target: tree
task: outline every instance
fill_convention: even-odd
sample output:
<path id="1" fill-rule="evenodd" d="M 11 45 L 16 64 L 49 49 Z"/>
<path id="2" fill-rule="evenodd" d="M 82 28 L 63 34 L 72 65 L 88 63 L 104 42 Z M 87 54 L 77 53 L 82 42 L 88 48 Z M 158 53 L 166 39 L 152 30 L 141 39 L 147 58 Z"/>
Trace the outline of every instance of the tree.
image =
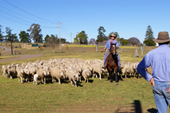
<path id="1" fill-rule="evenodd" d="M 52 33 L 52 35 L 48 37 L 49 36 L 45 36 L 47 37 L 45 42 L 45 46 L 50 47 L 52 47 L 54 53 L 54 50 L 57 44 L 58 44 L 58 39 L 56 35 L 55 37 Z"/>
<path id="2" fill-rule="evenodd" d="M 50 38 L 49 34 L 48 36 L 47 34 L 45 37 L 45 42 L 49 42 L 48 41 Z"/>
<path id="3" fill-rule="evenodd" d="M 16 34 L 12 34 L 11 36 L 13 40 L 13 42 L 19 42 L 18 38 L 17 38 Z"/>
<path id="4" fill-rule="evenodd" d="M 2 33 L 3 33 L 1 28 L 2 26 L 0 24 L 0 42 L 3 42 L 3 37 Z"/>
<path id="5" fill-rule="evenodd" d="M 39 34 L 39 38 L 37 39 L 37 43 L 43 43 L 43 35 L 41 34 Z"/>
<path id="6" fill-rule="evenodd" d="M 96 40 L 93 38 L 91 38 L 89 42 L 89 44 L 93 45 L 96 44 Z"/>
<path id="7" fill-rule="evenodd" d="M 155 46 L 157 44 L 152 40 L 154 39 L 153 32 L 150 25 L 148 25 L 147 30 L 145 36 L 144 44 L 146 44 L 148 46 Z"/>
<path id="8" fill-rule="evenodd" d="M 127 40 L 123 38 L 119 38 L 119 40 L 120 44 L 124 46 L 124 45 L 128 45 L 129 44 L 128 40 Z"/>
<path id="9" fill-rule="evenodd" d="M 66 39 L 65 38 L 61 38 L 61 43 L 66 43 Z M 58 41 L 59 43 L 59 38 Z"/>
<path id="10" fill-rule="evenodd" d="M 26 31 L 21 31 L 19 35 L 20 42 L 29 43 L 31 42 L 29 35 L 29 33 L 24 32 Z"/>
<path id="11" fill-rule="evenodd" d="M 140 43 L 139 39 L 136 38 L 136 37 L 132 37 L 128 39 L 128 43 L 134 46 L 135 45 L 139 45 Z"/>
<path id="12" fill-rule="evenodd" d="M 26 30 L 30 32 L 30 38 L 34 40 L 34 43 L 37 43 L 38 41 L 42 41 L 41 37 L 42 39 L 42 35 L 40 35 L 41 29 L 40 30 L 40 25 L 39 24 L 35 24 L 33 23 L 30 27 L 30 28 Z"/>
<path id="13" fill-rule="evenodd" d="M 106 32 L 106 31 L 103 26 L 100 26 L 98 30 L 98 34 L 99 33 L 97 37 L 97 42 L 101 42 L 108 39 L 109 38 L 105 36 L 104 32 Z"/>
<path id="14" fill-rule="evenodd" d="M 6 27 L 6 34 L 8 34 L 4 37 L 6 37 L 6 41 L 10 41 L 11 43 L 11 53 L 13 56 L 13 48 L 12 44 L 15 39 L 13 38 L 17 38 L 16 35 L 17 34 L 12 34 L 11 32 L 12 30 L 8 27 Z"/>
<path id="15" fill-rule="evenodd" d="M 88 42 L 87 40 L 88 38 L 86 33 L 85 35 L 85 31 L 81 31 L 79 34 L 78 33 L 74 39 L 74 43 L 85 44 L 89 43 Z"/>

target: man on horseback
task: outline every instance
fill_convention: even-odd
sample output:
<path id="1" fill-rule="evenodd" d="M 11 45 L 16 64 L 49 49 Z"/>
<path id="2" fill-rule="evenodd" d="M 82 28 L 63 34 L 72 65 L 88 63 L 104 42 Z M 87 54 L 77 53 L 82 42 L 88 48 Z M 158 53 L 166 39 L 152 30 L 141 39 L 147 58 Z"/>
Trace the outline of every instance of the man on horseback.
<path id="1" fill-rule="evenodd" d="M 104 67 L 102 68 L 106 69 L 107 63 L 106 64 L 106 59 L 109 53 L 109 51 L 111 44 L 116 44 L 116 49 L 120 48 L 119 47 L 119 46 L 118 42 L 114 39 L 116 39 L 116 35 L 112 34 L 110 34 L 109 37 L 109 39 L 106 44 L 104 48 L 102 48 L 104 49 L 100 51 L 103 52 L 108 48 L 108 52 L 107 50 L 104 56 Z M 118 61 L 118 70 L 121 69 L 121 62 L 120 57 L 118 53 L 116 53 Z"/>

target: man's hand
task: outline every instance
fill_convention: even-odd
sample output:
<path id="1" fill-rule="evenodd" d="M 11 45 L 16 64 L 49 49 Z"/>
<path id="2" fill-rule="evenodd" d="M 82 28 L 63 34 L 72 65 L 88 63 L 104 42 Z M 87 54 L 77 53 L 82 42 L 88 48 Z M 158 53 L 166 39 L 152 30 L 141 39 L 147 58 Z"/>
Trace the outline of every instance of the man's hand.
<path id="1" fill-rule="evenodd" d="M 150 82 L 152 86 L 155 86 L 154 80 L 155 79 L 151 78 Z"/>
<path id="2" fill-rule="evenodd" d="M 105 51 L 103 50 L 101 50 L 101 53 Z"/>
<path id="3" fill-rule="evenodd" d="M 169 90 L 167 91 L 169 94 L 170 90 L 170 87 L 166 90 Z"/>

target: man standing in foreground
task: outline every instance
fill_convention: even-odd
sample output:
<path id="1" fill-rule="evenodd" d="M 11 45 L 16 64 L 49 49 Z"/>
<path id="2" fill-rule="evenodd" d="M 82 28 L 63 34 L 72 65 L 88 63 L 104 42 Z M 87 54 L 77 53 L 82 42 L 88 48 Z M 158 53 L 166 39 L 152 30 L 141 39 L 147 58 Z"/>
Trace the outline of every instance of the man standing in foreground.
<path id="1" fill-rule="evenodd" d="M 153 92 L 156 105 L 158 112 L 159 113 L 167 113 L 168 105 L 170 105 L 170 48 L 168 44 L 169 44 L 170 40 L 168 32 L 159 32 L 158 37 L 157 39 L 153 39 L 153 41 L 157 42 L 159 45 L 159 47 L 155 49 L 148 52 L 139 64 L 137 68 L 137 72 L 143 76 L 147 81 L 150 81 L 153 89 Z M 149 74 L 146 70 L 150 65 L 152 68 L 152 75 Z"/>

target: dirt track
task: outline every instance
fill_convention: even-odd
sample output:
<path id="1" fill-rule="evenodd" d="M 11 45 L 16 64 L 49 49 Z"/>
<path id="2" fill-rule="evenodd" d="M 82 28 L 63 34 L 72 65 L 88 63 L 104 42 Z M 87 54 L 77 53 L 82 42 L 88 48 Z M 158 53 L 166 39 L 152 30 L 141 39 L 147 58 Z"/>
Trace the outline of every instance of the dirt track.
<path id="1" fill-rule="evenodd" d="M 3 62 L 12 61 L 24 59 L 37 57 L 44 56 L 42 55 L 14 55 L 19 57 L 18 58 L 8 59 L 0 60 L 0 62 Z"/>
<path id="2" fill-rule="evenodd" d="M 0 53 L 3 53 L 9 52 L 12 51 L 8 48 L 1 46 L 0 47 L 2 49 L 3 49 L 5 50 Z"/>
<path id="3" fill-rule="evenodd" d="M 19 58 L 6 59 L 4 59 L 0 60 L 0 62 L 3 62 L 12 61 L 24 59 L 37 57 L 44 56 L 42 55 L 16 55 L 14 56 Z M 0 46 L 1 49 L 3 49 L 5 50 L 0 53 L 6 53 L 12 51 L 10 49 L 2 46 Z"/>

